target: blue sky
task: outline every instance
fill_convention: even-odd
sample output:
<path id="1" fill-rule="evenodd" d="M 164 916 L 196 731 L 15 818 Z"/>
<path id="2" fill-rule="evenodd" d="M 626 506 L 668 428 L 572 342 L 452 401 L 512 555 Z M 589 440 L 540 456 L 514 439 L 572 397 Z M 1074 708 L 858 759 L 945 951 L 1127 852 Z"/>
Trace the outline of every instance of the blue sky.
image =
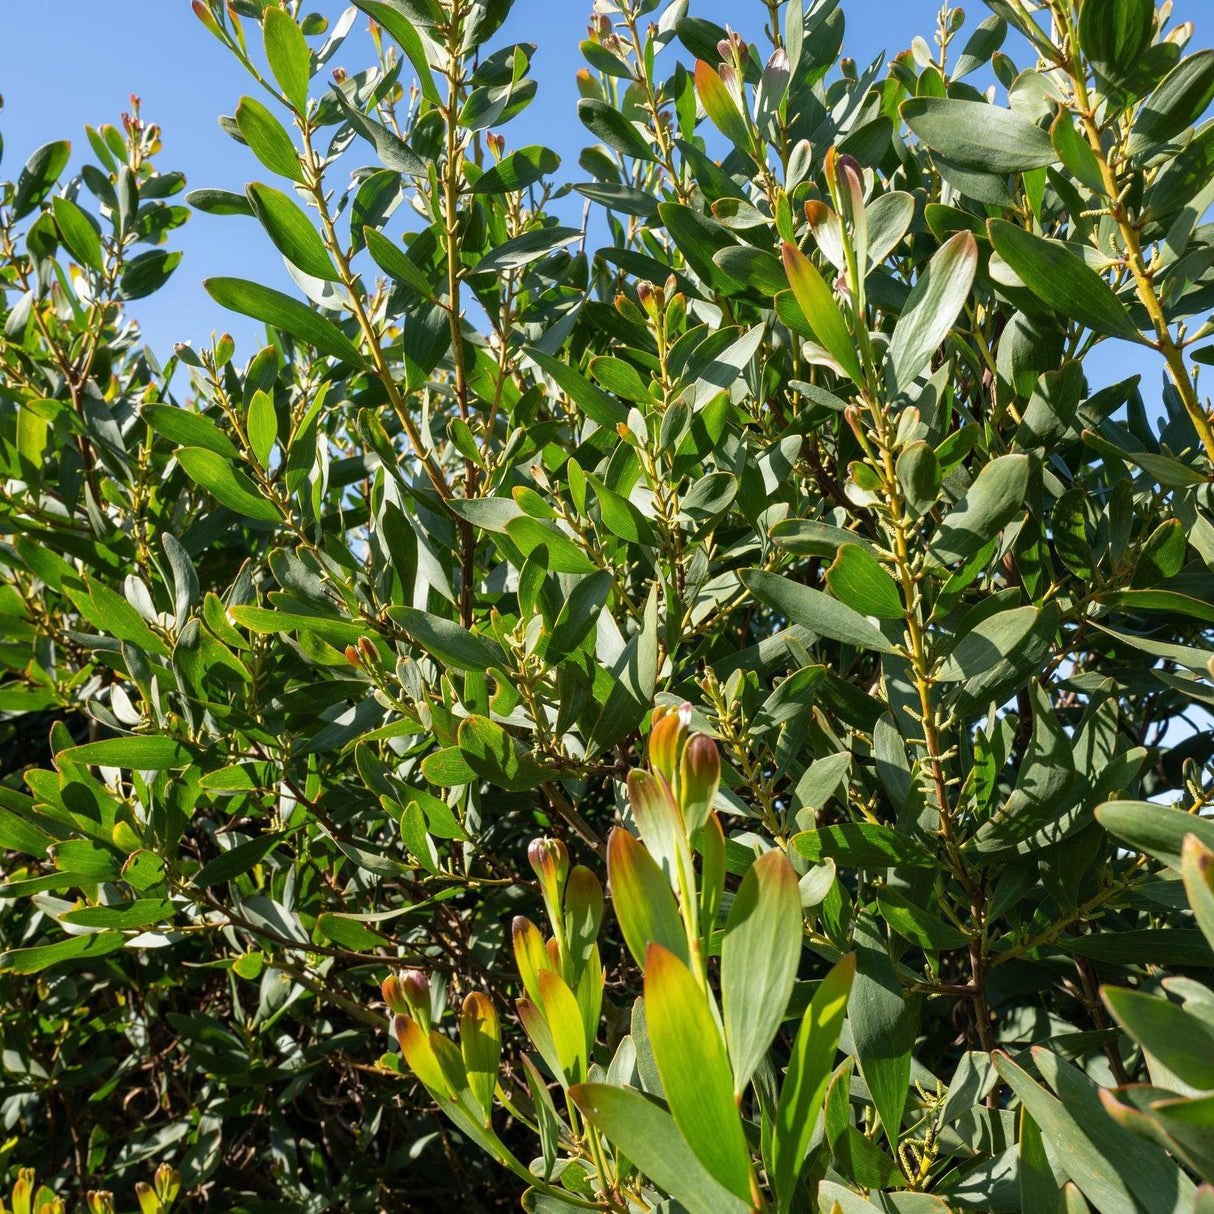
<path id="1" fill-rule="evenodd" d="M 12 178 L 32 150 L 50 139 L 69 138 L 84 151 L 83 124 L 116 121 L 133 91 L 143 99 L 143 116 L 162 125 L 164 145 L 159 167 L 183 170 L 191 188 L 207 186 L 241 190 L 246 181 L 266 176 L 249 151 L 226 137 L 216 122 L 220 113 L 231 113 L 253 82 L 193 16 L 188 0 L 23 0 L 6 13 L 6 56 L 2 78 L 4 155 L 0 171 Z M 148 343 L 163 358 L 177 339 L 204 343 L 213 329 L 232 331 L 247 354 L 257 338 L 256 326 L 217 307 L 199 285 L 203 276 L 232 274 L 294 289 L 278 256 L 253 220 L 197 214 L 171 238 L 186 254 L 168 287 L 136 311 Z M 538 47 L 532 70 L 539 82 L 538 99 L 504 131 L 511 147 L 543 142 L 562 155 L 565 180 L 581 179 L 576 156 L 592 139 L 576 120 L 575 73 L 582 63 L 577 44 L 584 36 L 591 0 L 517 0 L 501 40 L 535 42 Z M 931 39 L 939 0 L 843 0 L 848 24 L 844 51 L 864 64 L 883 51 L 889 57 L 907 47 L 916 33 Z M 753 41 L 760 39 L 767 10 L 760 0 L 692 0 L 691 14 L 733 25 Z M 1133 350 L 1108 347 L 1095 377 L 1106 383 L 1139 369 L 1145 371 L 1144 392 L 1150 401 L 1158 396 L 1158 368 L 1143 365 Z M 352 36 L 332 63 L 354 71 L 370 62 L 366 38 Z M 328 0 L 308 5 L 334 18 L 345 6 Z M 980 0 L 970 0 L 969 28 L 987 14 Z"/>

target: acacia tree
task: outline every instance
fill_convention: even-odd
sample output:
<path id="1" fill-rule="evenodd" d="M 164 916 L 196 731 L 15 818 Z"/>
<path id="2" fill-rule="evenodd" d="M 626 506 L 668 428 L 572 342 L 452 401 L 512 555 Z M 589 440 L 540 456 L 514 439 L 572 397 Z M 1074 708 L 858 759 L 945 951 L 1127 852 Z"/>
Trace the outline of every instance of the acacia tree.
<path id="1" fill-rule="evenodd" d="M 686 0 L 599 0 L 583 50 L 579 116 L 595 140 L 573 173 L 546 147 L 508 148 L 504 130 L 535 96 L 530 44 L 502 45 L 509 0 L 362 0 L 331 22 L 291 2 L 194 0 L 199 20 L 249 72 L 250 91 L 223 122 L 262 181 L 187 195 L 194 208 L 262 226 L 299 287 L 292 295 L 246 279 L 207 279 L 215 300 L 266 325 L 267 347 L 242 360 L 226 335 L 157 368 L 121 311 L 174 267 L 157 243 L 185 214 L 138 118 L 89 135 L 98 162 L 65 183 L 66 145 L 41 149 L 2 197 L 5 284 L 0 711 L 14 758 L 0 793 L 6 1121 L 24 1134 L 6 1151 L 83 1188 L 165 1155 L 206 1208 L 373 1209 L 450 1203 L 614 1210 L 1007 1209 L 1191 1210 L 1212 1165 L 1201 1095 L 1210 996 L 1186 974 L 1214 962 L 1175 876 L 1204 924 L 1209 824 L 1214 431 L 1195 365 L 1209 360 L 1214 57 L 1149 0 L 994 0 L 977 27 L 945 4 L 933 40 L 862 69 L 845 58 L 838 0 L 766 2 L 757 43 L 695 16 Z M 1134 379 L 1104 383 L 1101 344 L 1136 343 L 1147 374 L 1166 374 L 1162 416 L 1152 421 Z M 360 73 L 329 69 L 344 37 L 369 17 L 377 61 Z M 596 216 L 588 228 L 567 225 L 569 182 Z"/>

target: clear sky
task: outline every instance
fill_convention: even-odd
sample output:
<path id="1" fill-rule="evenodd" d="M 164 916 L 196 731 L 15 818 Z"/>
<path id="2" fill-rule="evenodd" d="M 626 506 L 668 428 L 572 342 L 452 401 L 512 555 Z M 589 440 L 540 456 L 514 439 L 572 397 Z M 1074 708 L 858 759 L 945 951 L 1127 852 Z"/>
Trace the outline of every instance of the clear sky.
<path id="1" fill-rule="evenodd" d="M 188 0 L 6 0 L 4 54 L 0 78 L 4 107 L 0 120 L 5 145 L 0 172 L 13 178 L 31 151 L 50 139 L 70 138 L 78 149 L 87 149 L 82 126 L 117 121 L 132 91 L 142 97 L 144 117 L 163 127 L 162 170 L 181 169 L 191 188 L 206 186 L 241 190 L 246 181 L 266 176 L 250 152 L 223 133 L 215 119 L 231 112 L 253 82 L 193 16 Z M 221 309 L 204 293 L 199 280 L 208 275 L 238 275 L 294 290 L 278 256 L 253 220 L 197 214 L 170 238 L 186 255 L 166 289 L 134 309 L 149 344 L 163 358 L 177 339 L 205 342 L 213 329 L 232 331 L 247 354 L 258 327 Z M 539 46 L 531 69 L 540 85 L 533 105 L 505 129 L 509 146 L 544 143 L 562 155 L 564 180 L 580 180 L 577 153 L 593 139 L 577 120 L 575 78 L 591 0 L 516 0 L 510 19 L 496 41 L 531 41 Z M 916 34 L 931 39 L 939 0 L 843 0 L 848 25 L 844 51 L 864 64 L 881 52 L 891 56 L 906 48 Z M 767 9 L 759 0 L 692 0 L 690 13 L 735 26 L 752 41 L 760 40 Z M 1158 396 L 1159 371 L 1151 354 L 1145 367 L 1134 351 L 1107 347 L 1107 364 L 1095 372 L 1104 383 L 1141 369 L 1148 401 Z M 353 34 L 332 63 L 354 71 L 370 62 L 369 43 Z M 319 0 L 307 6 L 334 18 L 345 7 L 335 0 Z M 988 13 L 981 0 L 970 0 L 968 29 Z"/>

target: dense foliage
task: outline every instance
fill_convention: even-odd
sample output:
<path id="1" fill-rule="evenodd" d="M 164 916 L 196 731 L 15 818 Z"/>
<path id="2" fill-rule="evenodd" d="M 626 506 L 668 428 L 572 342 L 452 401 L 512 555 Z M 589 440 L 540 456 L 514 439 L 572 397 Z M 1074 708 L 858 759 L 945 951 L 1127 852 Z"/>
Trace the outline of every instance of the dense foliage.
<path id="1" fill-rule="evenodd" d="M 757 40 L 698 18 L 686 0 L 595 0 L 578 114 L 594 141 L 574 168 L 501 132 L 536 96 L 531 45 L 503 42 L 510 0 L 362 0 L 324 16 L 293 0 L 192 0 L 201 24 L 249 71 L 250 91 L 221 122 L 260 178 L 238 194 L 158 170 L 160 132 L 133 113 L 87 134 L 91 158 L 73 171 L 67 143 L 43 146 L 0 192 L 0 849 L 0 1157 L 17 1210 L 87 1209 L 321 1211 L 489 1209 L 644 1211 L 1181 1211 L 1213 1209 L 1214 998 L 1203 976 L 1214 963 L 1214 734 L 1214 430 L 1195 364 L 1214 363 L 1214 121 L 1214 56 L 1151 0 L 991 0 L 979 25 L 945 3 L 935 33 L 888 63 L 845 60 L 840 0 L 754 4 Z M 265 349 L 238 352 L 227 335 L 157 363 L 130 319 L 177 267 L 171 236 L 192 208 L 262 226 L 299 287 L 295 295 L 237 278 L 207 280 L 215 301 L 266 325 Z M 1107 340 L 1136 343 L 1147 376 L 1166 375 L 1161 416 L 1100 371 Z M 337 48 L 369 18 L 376 61 L 359 73 L 334 68 Z"/>

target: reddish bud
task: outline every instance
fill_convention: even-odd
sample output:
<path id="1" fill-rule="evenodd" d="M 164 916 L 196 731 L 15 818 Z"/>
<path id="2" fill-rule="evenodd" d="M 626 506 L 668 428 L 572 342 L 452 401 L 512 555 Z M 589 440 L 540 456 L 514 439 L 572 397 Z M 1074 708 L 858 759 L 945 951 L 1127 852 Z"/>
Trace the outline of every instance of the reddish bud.
<path id="1" fill-rule="evenodd" d="M 569 869 L 569 857 L 567 848 L 560 840 L 543 838 L 533 840 L 528 849 L 528 859 L 539 880 L 542 895 L 549 920 L 555 935 L 561 936 L 562 913 L 561 901 Z"/>
<path id="2" fill-rule="evenodd" d="M 541 882 L 553 881 L 563 888 L 569 869 L 569 858 L 568 851 L 564 843 L 558 839 L 540 838 L 532 841 L 528 848 L 528 861 Z"/>
<path id="3" fill-rule="evenodd" d="M 392 1013 L 397 1016 L 407 1015 L 419 1022 L 425 1032 L 429 1032 L 431 1021 L 431 997 L 429 981 L 425 974 L 417 970 L 407 970 L 398 975 L 390 975 L 381 986 L 382 997 Z"/>
<path id="4" fill-rule="evenodd" d="M 352 666 L 357 667 L 360 665 L 360 652 L 355 646 L 351 645 L 346 647 L 344 652 L 347 660 Z"/>

